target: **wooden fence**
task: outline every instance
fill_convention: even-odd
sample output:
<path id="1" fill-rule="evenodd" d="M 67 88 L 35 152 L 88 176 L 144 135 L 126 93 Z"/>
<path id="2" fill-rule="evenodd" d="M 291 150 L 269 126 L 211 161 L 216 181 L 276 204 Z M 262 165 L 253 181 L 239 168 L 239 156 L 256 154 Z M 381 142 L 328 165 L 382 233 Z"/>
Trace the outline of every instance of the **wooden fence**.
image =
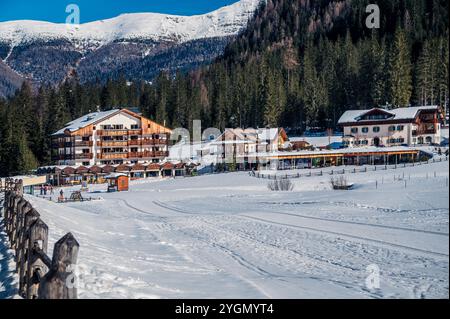
<path id="1" fill-rule="evenodd" d="M 346 168 L 338 169 L 333 169 L 325 171 L 322 170 L 313 172 L 311 171 L 307 173 L 303 174 L 298 173 L 292 174 L 266 174 L 259 172 L 253 171 L 249 172 L 249 175 L 257 178 L 264 179 L 274 180 L 281 179 L 290 179 L 315 176 L 332 175 L 344 174 L 349 173 L 349 174 L 362 173 L 384 170 L 418 166 L 428 164 L 441 162 L 448 161 L 448 157 L 436 159 L 431 159 L 426 161 L 420 162 L 406 163 L 400 164 L 386 165 L 378 166 L 380 165 L 369 166 L 365 166 L 360 168 L 344 169 Z"/>
<path id="2" fill-rule="evenodd" d="M 3 194 L 4 220 L 4 226 L 10 242 L 10 248 L 15 251 L 16 271 L 19 277 L 19 295 L 27 299 L 77 299 L 77 291 L 73 268 L 76 263 L 79 248 L 79 244 L 70 232 L 55 243 L 52 258 L 47 256 L 48 236 L 48 227 L 40 218 L 39 214 L 23 196 L 23 184 L 21 180 L 6 179 L 3 183 L 0 179 L 0 190 Z"/>

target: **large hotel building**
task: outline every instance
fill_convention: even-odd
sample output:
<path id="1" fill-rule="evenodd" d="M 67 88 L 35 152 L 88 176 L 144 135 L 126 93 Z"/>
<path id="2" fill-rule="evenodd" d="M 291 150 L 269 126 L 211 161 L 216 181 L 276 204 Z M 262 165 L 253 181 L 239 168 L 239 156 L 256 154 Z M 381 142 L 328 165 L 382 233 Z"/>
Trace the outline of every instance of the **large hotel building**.
<path id="1" fill-rule="evenodd" d="M 375 108 L 367 110 L 354 110 L 346 111 L 340 119 L 338 124 L 343 128 L 344 134 L 343 140 L 344 146 L 351 147 L 371 146 L 382 147 L 405 145 L 409 146 L 428 145 L 439 145 L 441 142 L 441 125 L 443 121 L 443 113 L 441 107 L 437 106 L 419 106 L 393 109 L 389 110 L 379 108 Z"/>
<path id="2" fill-rule="evenodd" d="M 63 128 L 52 135 L 52 158 L 56 165 L 79 165 L 86 166 L 93 165 L 145 163 L 143 162 L 158 163 L 167 157 L 171 130 L 127 109 L 116 109 L 108 111 L 88 114 L 69 123 Z"/>

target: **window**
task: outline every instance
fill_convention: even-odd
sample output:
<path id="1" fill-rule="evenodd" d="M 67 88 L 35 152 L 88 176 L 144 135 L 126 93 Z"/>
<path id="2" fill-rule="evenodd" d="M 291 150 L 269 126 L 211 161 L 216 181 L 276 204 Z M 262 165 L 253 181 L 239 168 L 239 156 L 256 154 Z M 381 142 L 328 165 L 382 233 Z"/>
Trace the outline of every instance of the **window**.
<path id="1" fill-rule="evenodd" d="M 139 129 L 139 125 L 135 124 L 133 124 L 132 126 L 131 124 L 131 129 L 134 130 Z"/>
<path id="2" fill-rule="evenodd" d="M 82 165 L 84 166 L 88 166 L 91 164 L 88 162 L 82 162 Z"/>
<path id="3" fill-rule="evenodd" d="M 373 132 L 376 133 L 380 132 L 380 127 L 376 126 L 377 127 L 373 127 Z"/>
<path id="4" fill-rule="evenodd" d="M 397 127 L 397 131 L 403 131 L 404 129 L 404 125 L 398 125 Z"/>
<path id="5" fill-rule="evenodd" d="M 363 145 L 368 145 L 368 140 L 362 140 L 361 143 Z"/>
<path id="6" fill-rule="evenodd" d="M 368 127 L 363 127 L 362 130 L 363 133 L 368 133 L 369 129 Z"/>
<path id="7" fill-rule="evenodd" d="M 351 128 L 351 133 L 355 134 L 358 133 L 358 128 Z"/>
<path id="8" fill-rule="evenodd" d="M 405 139 L 403 138 L 398 138 L 397 141 L 398 139 L 398 143 L 404 143 L 405 141 Z"/>
<path id="9" fill-rule="evenodd" d="M 389 126 L 389 131 L 395 131 L 396 129 L 396 127 L 394 126 Z"/>
<path id="10" fill-rule="evenodd" d="M 426 136 L 426 143 L 432 144 L 430 143 L 432 143 L 432 139 L 429 135 L 427 138 Z"/>

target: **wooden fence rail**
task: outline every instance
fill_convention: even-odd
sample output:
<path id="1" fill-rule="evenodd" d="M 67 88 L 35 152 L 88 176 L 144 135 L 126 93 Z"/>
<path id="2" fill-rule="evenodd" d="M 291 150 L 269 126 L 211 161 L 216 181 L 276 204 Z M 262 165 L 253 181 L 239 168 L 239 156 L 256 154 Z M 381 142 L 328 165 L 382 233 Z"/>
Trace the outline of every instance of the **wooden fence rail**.
<path id="1" fill-rule="evenodd" d="M 77 291 L 73 272 L 77 259 L 79 244 L 70 232 L 55 243 L 52 258 L 47 256 L 48 236 L 48 227 L 40 218 L 39 214 L 23 196 L 23 184 L 21 180 L 7 179 L 0 183 L 0 189 L 3 193 L 4 221 L 5 229 L 9 239 L 10 246 L 15 252 L 16 271 L 19 277 L 19 295 L 27 299 L 77 299 Z"/>
<path id="2" fill-rule="evenodd" d="M 364 173 L 372 171 L 376 171 L 401 168 L 418 166 L 428 164 L 441 162 L 448 161 L 448 156 L 437 159 L 431 159 L 426 161 L 409 163 L 404 163 L 400 164 L 365 166 L 361 168 L 357 168 L 347 169 L 344 168 L 340 169 L 334 169 L 327 171 L 322 170 L 314 172 L 310 172 L 303 174 L 298 173 L 294 174 L 266 174 L 259 172 L 253 171 L 249 172 L 249 175 L 257 178 L 264 179 L 272 180 L 283 179 L 290 179 L 306 177 L 329 175 L 345 174 L 348 173 L 353 174 L 360 173 Z"/>

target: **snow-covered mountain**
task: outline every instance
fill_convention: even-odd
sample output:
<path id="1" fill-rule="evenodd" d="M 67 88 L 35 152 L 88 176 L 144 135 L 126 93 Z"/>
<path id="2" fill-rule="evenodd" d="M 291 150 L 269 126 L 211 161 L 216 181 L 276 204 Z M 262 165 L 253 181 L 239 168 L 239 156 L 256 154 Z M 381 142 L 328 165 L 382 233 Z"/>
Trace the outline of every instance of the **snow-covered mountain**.
<path id="1" fill-rule="evenodd" d="M 72 25 L 26 20 L 6 22 L 0 23 L 0 39 L 15 45 L 37 40 L 65 39 L 82 43 L 98 43 L 103 45 L 119 40 L 131 40 L 142 39 L 158 41 L 168 41 L 185 42 L 198 39 L 231 36 L 240 31 L 246 24 L 250 16 L 254 11 L 260 0 L 242 0 L 234 4 L 219 9 L 208 14 L 191 16 L 180 16 L 151 13 L 142 13 L 124 14 L 114 18 L 82 24 L 77 27 Z"/>
<path id="2" fill-rule="evenodd" d="M 150 79 L 161 70 L 185 69 L 210 61 L 219 55 L 229 40 L 244 28 L 261 0 L 242 0 L 207 14 L 191 16 L 180 16 L 150 13 L 142 13 L 124 14 L 114 18 L 82 24 L 78 26 L 28 20 L 0 22 L 0 59 L 12 69 L 22 76 L 40 82 L 58 83 L 75 69 L 82 81 L 91 81 L 93 76 L 102 79 L 119 74 L 124 74 L 128 77 Z M 139 70 L 139 74 L 130 74 L 130 70 Z"/>

